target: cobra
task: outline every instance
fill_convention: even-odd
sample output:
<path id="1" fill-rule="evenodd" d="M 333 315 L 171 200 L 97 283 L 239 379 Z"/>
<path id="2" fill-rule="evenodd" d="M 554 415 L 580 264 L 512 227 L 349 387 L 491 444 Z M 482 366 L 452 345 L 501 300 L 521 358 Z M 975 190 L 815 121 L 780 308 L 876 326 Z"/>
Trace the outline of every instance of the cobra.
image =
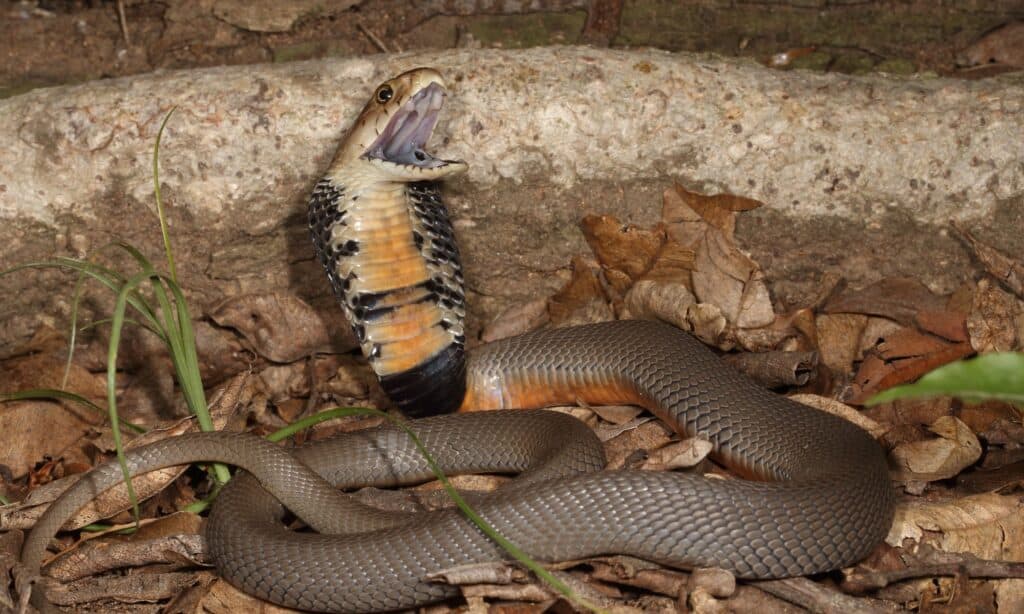
<path id="1" fill-rule="evenodd" d="M 438 159 L 424 149 L 446 94 L 440 74 L 416 68 L 379 86 L 343 141 L 325 177 L 314 187 L 309 210 L 314 247 L 363 351 L 385 389 L 408 415 L 421 415 L 473 408 L 507 410 L 427 417 L 410 423 L 447 472 L 520 472 L 524 474 L 474 506 L 492 526 L 532 556 L 546 562 L 613 553 L 630 554 L 674 567 L 719 566 L 743 578 L 774 578 L 823 572 L 858 562 L 883 539 L 892 521 L 895 498 L 882 449 L 869 435 L 851 423 L 766 391 L 731 369 L 687 333 L 657 322 L 623 321 L 535 332 L 465 351 L 463 278 L 452 228 L 436 182 L 466 169 L 464 162 Z M 507 555 L 456 510 L 406 514 L 375 511 L 337 490 L 361 485 L 396 486 L 430 479 L 430 470 L 403 431 L 385 426 L 288 451 L 245 433 L 184 434 L 128 453 L 132 474 L 195 461 L 226 461 L 244 469 L 222 491 L 204 528 L 209 554 L 221 575 L 243 591 L 282 605 L 315 611 L 366 612 L 411 608 L 457 595 L 458 589 L 435 580 L 440 572 L 463 565 L 501 560 Z M 605 471 L 601 446 L 589 429 L 572 417 L 548 411 L 507 411 L 579 400 L 595 404 L 627 401 L 645 407 L 682 434 L 711 440 L 715 458 L 746 479 L 724 480 L 671 472 Z M 49 507 L 25 542 L 23 564 L 38 571 L 49 539 L 80 506 L 122 478 L 118 466 L 109 463 L 92 471 Z M 317 532 L 288 531 L 281 522 L 288 509 Z"/>

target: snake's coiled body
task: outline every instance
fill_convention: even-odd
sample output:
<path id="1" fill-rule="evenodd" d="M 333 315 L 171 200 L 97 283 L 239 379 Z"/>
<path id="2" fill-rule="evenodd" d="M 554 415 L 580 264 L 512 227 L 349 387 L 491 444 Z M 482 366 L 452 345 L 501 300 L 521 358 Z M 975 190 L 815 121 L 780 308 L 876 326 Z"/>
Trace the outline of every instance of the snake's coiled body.
<path id="1" fill-rule="evenodd" d="M 386 320 L 355 318 L 352 326 L 374 325 L 416 378 L 428 373 L 436 390 L 421 397 L 428 400 L 447 388 L 444 377 L 463 369 L 466 406 L 508 408 L 584 400 L 591 403 L 632 402 L 646 407 L 683 434 L 701 436 L 713 442 L 715 457 L 744 476 L 770 481 L 716 480 L 688 474 L 626 471 L 592 473 L 604 463 L 600 445 L 586 426 L 567 416 L 544 411 L 466 414 L 423 419 L 411 424 L 448 473 L 527 471 L 525 486 L 518 479 L 474 506 L 488 522 L 530 555 L 549 562 L 606 553 L 626 553 L 679 567 L 721 566 L 745 578 L 781 577 L 821 572 L 857 562 L 884 538 L 891 522 L 895 499 L 882 450 L 868 434 L 850 423 L 765 391 L 733 370 L 686 333 L 661 323 L 622 321 L 533 333 L 487 345 L 453 364 L 451 348 L 461 349 L 461 320 L 452 324 L 461 292 L 461 272 L 442 261 L 427 263 L 401 285 L 354 293 L 343 285 L 347 273 L 364 266 L 363 281 L 378 279 L 376 260 L 341 262 L 338 219 L 370 220 L 330 206 L 344 201 L 323 194 L 358 189 L 380 209 L 411 200 L 407 186 L 452 171 L 452 163 L 428 159 L 422 172 L 397 169 L 351 153 L 381 149 L 392 158 L 420 160 L 417 149 L 361 135 L 358 127 L 373 123 L 370 103 L 311 202 L 314 241 L 347 312 L 370 300 L 410 316 Z M 419 453 L 403 433 L 388 427 L 312 445 L 292 454 L 249 435 L 216 433 L 183 436 L 134 451 L 129 456 L 133 473 L 198 460 L 230 462 L 247 469 L 223 489 L 205 531 L 210 553 L 222 576 L 249 593 L 288 606 L 321 611 L 362 612 L 408 608 L 451 596 L 456 589 L 431 580 L 454 566 L 503 559 L 503 552 L 455 510 L 412 515 L 384 513 L 366 508 L 327 485 L 404 485 L 431 477 Z M 26 542 L 22 561 L 38 568 L 49 536 L 95 492 L 121 479 L 116 464 L 98 468 L 50 507 Z M 283 505 L 323 534 L 297 534 L 282 527 Z M 401 87 L 403 74 L 387 97 L 403 105 L 426 85 Z M 363 343 L 376 369 L 385 348 Z M 400 255 L 423 244 L 394 240 L 392 247 Z M 418 231 L 415 212 L 392 218 Z M 411 334 L 409 347 L 394 342 L 398 329 Z M 436 72 L 410 74 L 435 84 Z M 414 395 L 405 398 L 410 408 L 423 410 Z M 368 188 L 367 176 L 376 176 L 383 187 Z M 426 365 L 450 365 L 438 371 L 423 370 Z M 381 378 L 402 373 L 377 370 Z"/>

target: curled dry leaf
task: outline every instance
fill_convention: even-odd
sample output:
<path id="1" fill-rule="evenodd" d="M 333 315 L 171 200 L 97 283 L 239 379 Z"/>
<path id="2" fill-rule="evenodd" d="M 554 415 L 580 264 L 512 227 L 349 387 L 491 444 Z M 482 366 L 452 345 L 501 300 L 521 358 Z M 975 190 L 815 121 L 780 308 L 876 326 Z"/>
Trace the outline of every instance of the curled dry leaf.
<path id="1" fill-rule="evenodd" d="M 994 284 L 989 279 L 983 279 L 978 282 L 971 311 L 967 318 L 967 325 L 971 346 L 980 353 L 1009 351 L 1021 348 L 1024 338 L 1024 303 Z"/>
<path id="2" fill-rule="evenodd" d="M 316 352 L 348 352 L 357 345 L 346 327 L 343 339 L 332 340 L 328 327 L 313 308 L 293 294 L 280 293 L 266 294 L 245 294 L 229 298 L 214 308 L 209 315 L 218 325 L 236 329 L 247 339 L 257 354 L 271 361 L 282 363 L 292 362 Z"/>
<path id="3" fill-rule="evenodd" d="M 716 347 L 721 350 L 726 351 L 735 348 L 735 339 L 731 337 L 728 327 L 728 322 L 718 306 L 708 303 L 698 303 L 690 308 L 687 313 L 687 319 L 692 325 L 692 331 L 696 337 L 706 344 Z"/>
<path id="4" fill-rule="evenodd" d="M 692 331 L 695 325 L 688 319 L 689 309 L 697 300 L 683 283 L 659 282 L 651 280 L 641 280 L 634 284 L 625 297 L 623 319 L 652 319 L 664 321 L 684 330 Z"/>
<path id="5" fill-rule="evenodd" d="M 756 328 L 769 325 L 774 321 L 774 314 L 763 273 L 757 263 L 743 253 L 721 232 L 708 231 L 697 244 L 695 256 L 695 266 L 692 276 L 694 292 L 699 301 L 718 305 L 727 321 L 741 328 Z"/>
<path id="6" fill-rule="evenodd" d="M 812 351 L 806 352 L 764 351 L 766 352 L 748 352 L 726 355 L 725 360 L 740 371 L 768 388 L 777 388 L 787 386 L 804 386 L 817 371 L 818 354 Z"/>
<path id="7" fill-rule="evenodd" d="M 109 575 L 98 578 L 89 578 L 66 584 L 55 583 L 47 589 L 47 599 L 54 604 L 67 607 L 93 605 L 98 602 L 111 609 L 114 603 L 131 603 L 158 602 L 173 598 L 198 583 L 203 572 L 165 572 L 156 574 L 134 574 L 122 576 Z"/>
<path id="8" fill-rule="evenodd" d="M 769 325 L 775 318 L 760 267 L 736 247 L 733 239 L 736 212 L 754 209 L 761 204 L 751 199 L 723 194 L 708 196 L 688 191 L 679 185 L 664 192 L 662 216 L 669 238 L 683 249 L 692 248 L 695 252 L 691 279 L 694 293 L 699 301 L 716 305 L 729 323 L 741 328 L 756 328 Z"/>
<path id="9" fill-rule="evenodd" d="M 905 443 L 896 447 L 891 453 L 899 468 L 906 472 L 906 479 L 933 481 L 950 478 L 958 474 L 964 469 L 974 464 L 980 458 L 982 450 L 978 438 L 964 423 L 954 416 L 940 416 L 928 428 L 939 437 L 932 439 Z"/>
<path id="10" fill-rule="evenodd" d="M 895 520 L 885 541 L 895 547 L 901 546 L 907 538 L 919 542 L 932 534 L 936 534 L 933 546 L 947 552 L 967 552 L 984 559 L 1005 560 L 1022 560 L 1024 556 L 1024 498 L 1018 495 L 1010 496 L 988 493 L 941 502 L 932 502 L 917 500 L 906 502 L 898 506 Z"/>

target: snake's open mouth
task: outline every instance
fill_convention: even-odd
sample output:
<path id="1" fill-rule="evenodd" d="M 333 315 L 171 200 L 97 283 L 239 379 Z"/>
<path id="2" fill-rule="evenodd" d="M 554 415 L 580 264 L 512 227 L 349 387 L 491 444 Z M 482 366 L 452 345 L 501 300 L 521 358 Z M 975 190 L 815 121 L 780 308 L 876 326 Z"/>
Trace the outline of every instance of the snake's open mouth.
<path id="1" fill-rule="evenodd" d="M 384 130 L 365 152 L 365 156 L 403 165 L 409 165 L 424 168 L 436 168 L 447 165 L 449 161 L 437 158 L 422 149 L 432 133 L 445 97 L 445 91 L 439 83 L 432 83 L 411 97 L 393 116 Z"/>

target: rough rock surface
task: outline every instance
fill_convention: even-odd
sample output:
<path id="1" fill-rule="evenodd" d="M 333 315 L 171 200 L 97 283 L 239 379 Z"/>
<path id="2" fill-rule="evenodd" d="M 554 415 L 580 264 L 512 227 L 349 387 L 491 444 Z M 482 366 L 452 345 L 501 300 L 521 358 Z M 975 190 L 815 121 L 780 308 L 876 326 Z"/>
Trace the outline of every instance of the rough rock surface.
<path id="1" fill-rule="evenodd" d="M 890 273 L 918 273 L 939 289 L 951 289 L 971 270 L 963 251 L 941 229 L 950 218 L 989 228 L 993 242 L 1012 253 L 1024 253 L 1021 228 L 1024 205 L 1024 78 L 1018 75 L 972 82 L 772 71 L 748 62 L 653 51 L 614 51 L 583 48 L 537 48 L 523 51 L 465 50 L 161 73 L 43 90 L 0 101 L 0 218 L 7 230 L 0 268 L 56 254 L 84 255 L 119 237 L 158 255 L 159 235 L 152 196 L 151 155 L 156 131 L 166 111 L 176 106 L 161 148 L 161 177 L 184 280 L 197 304 L 206 308 L 228 293 L 289 287 L 325 310 L 331 302 L 313 259 L 304 227 L 304 200 L 343 131 L 376 83 L 401 70 L 420 65 L 438 66 L 448 77 L 451 95 L 431 148 L 471 162 L 467 177 L 449 186 L 449 199 L 467 262 L 468 283 L 477 323 L 511 303 L 558 285 L 570 254 L 584 249 L 575 222 L 585 212 L 606 212 L 642 224 L 658 219 L 661 190 L 675 180 L 709 192 L 727 191 L 763 200 L 767 206 L 743 218 L 739 236 L 765 266 L 783 300 L 804 296 L 820 271 L 838 270 L 857 282 Z M 0 348 L 25 337 L 37 321 L 66 313 L 71 284 L 67 278 L 44 272 L 0 277 Z"/>

